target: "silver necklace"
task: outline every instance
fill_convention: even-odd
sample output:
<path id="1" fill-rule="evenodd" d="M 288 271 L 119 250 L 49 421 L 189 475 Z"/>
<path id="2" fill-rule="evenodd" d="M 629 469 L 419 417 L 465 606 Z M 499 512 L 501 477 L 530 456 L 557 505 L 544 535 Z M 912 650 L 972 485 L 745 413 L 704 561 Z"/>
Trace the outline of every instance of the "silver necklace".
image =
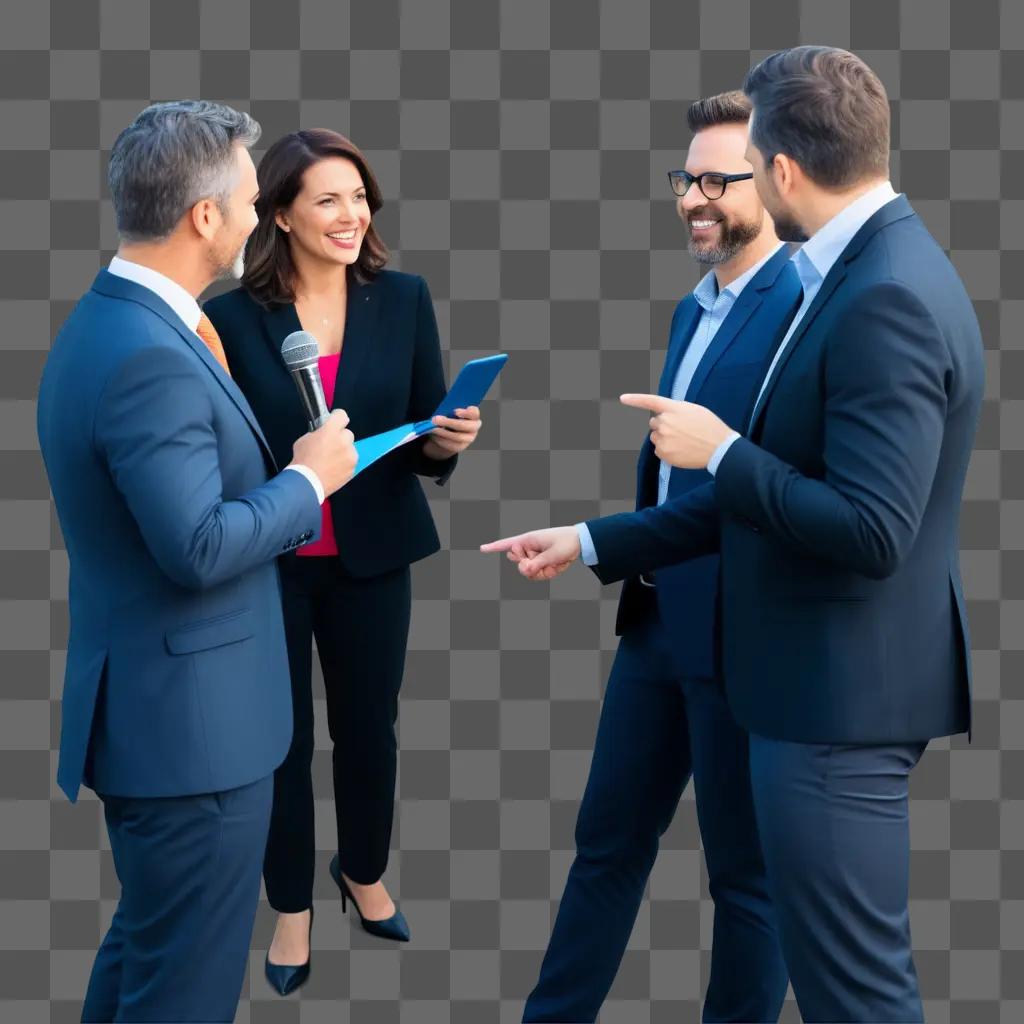
<path id="1" fill-rule="evenodd" d="M 331 327 L 332 322 L 331 318 L 325 316 L 319 315 L 320 322 L 323 329 L 327 329 Z"/>

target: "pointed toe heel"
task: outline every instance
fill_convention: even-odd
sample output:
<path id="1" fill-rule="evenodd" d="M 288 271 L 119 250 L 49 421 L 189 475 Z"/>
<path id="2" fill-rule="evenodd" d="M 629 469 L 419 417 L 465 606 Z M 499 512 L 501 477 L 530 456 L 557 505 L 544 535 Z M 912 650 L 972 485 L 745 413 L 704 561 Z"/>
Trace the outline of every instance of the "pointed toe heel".
<path id="1" fill-rule="evenodd" d="M 271 987 L 281 996 L 287 996 L 307 981 L 310 973 L 310 965 L 308 961 L 304 965 L 293 966 L 273 964 L 268 957 L 265 962 L 265 976 Z"/>
<path id="2" fill-rule="evenodd" d="M 309 978 L 311 967 L 311 949 L 310 956 L 304 964 L 298 965 L 279 965 L 270 961 L 268 951 L 265 961 L 264 973 L 269 984 L 279 995 L 286 996 L 304 984 Z M 312 906 L 310 912 L 310 948 L 311 943 L 313 912 Z"/>
<path id="3" fill-rule="evenodd" d="M 341 894 L 343 912 L 347 912 L 347 905 L 350 900 L 359 915 L 362 928 L 369 934 L 388 940 L 404 942 L 410 941 L 411 936 L 408 924 L 402 912 L 397 908 L 392 916 L 383 920 L 367 920 L 363 915 L 358 903 L 341 874 L 339 858 L 335 855 L 330 862 L 329 871 Z"/>

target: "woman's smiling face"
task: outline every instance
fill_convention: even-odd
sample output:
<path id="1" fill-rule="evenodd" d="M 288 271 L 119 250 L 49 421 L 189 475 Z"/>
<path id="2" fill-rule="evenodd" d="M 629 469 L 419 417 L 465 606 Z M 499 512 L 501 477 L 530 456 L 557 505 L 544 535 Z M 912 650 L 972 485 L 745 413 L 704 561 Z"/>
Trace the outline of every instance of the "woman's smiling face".
<path id="1" fill-rule="evenodd" d="M 344 157 L 327 157 L 311 165 L 304 174 L 301 189 L 289 207 L 277 213 L 275 218 L 279 226 L 290 231 L 293 244 L 305 250 L 309 255 L 336 263 L 354 264 L 358 258 L 363 240 L 371 220 L 366 188 L 356 164 Z"/>

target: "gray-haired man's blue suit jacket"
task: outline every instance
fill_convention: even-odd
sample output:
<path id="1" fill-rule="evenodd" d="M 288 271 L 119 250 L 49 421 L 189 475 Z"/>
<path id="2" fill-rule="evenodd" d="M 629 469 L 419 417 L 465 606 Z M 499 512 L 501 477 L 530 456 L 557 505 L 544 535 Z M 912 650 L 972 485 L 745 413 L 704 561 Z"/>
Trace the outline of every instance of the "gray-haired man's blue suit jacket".
<path id="1" fill-rule="evenodd" d="M 311 483 L 295 472 L 280 473 L 245 398 L 198 338 L 153 291 L 103 270 L 76 307 L 56 339 L 41 381 L 38 409 L 39 439 L 70 561 L 70 621 L 58 782 L 73 801 L 83 781 L 99 792 L 124 797 L 178 796 L 232 789 L 268 776 L 284 757 L 291 739 L 292 713 L 276 556 L 318 535 L 321 513 Z"/>

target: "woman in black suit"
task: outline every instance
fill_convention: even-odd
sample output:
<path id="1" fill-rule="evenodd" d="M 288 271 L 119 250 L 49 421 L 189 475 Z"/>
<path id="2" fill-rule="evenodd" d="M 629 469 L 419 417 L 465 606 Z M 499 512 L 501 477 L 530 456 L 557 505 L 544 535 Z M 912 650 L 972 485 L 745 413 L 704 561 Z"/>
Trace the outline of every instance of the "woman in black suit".
<path id="1" fill-rule="evenodd" d="M 418 475 L 443 485 L 480 428 L 479 410 L 471 406 L 450 419 L 435 418 L 435 431 L 371 464 L 324 504 L 322 538 L 280 559 L 283 604 L 293 692 L 294 736 L 289 754 L 275 774 L 274 806 L 264 866 L 268 902 L 280 913 L 266 964 L 268 980 L 284 995 L 308 977 L 314 862 L 313 800 L 311 766 L 314 742 L 311 684 L 313 635 L 325 680 L 329 732 L 332 739 L 338 850 L 329 869 L 345 900 L 354 901 L 365 930 L 390 939 L 408 940 L 408 926 L 382 884 L 391 833 L 397 753 L 394 728 L 407 642 L 411 604 L 410 563 L 436 552 L 440 543 Z M 209 301 L 204 307 L 224 345 L 232 375 L 248 399 L 280 465 L 291 461 L 292 444 L 309 429 L 296 388 L 279 352 L 283 341 L 293 330 L 309 330 L 320 344 L 320 368 L 329 407 L 346 410 L 356 439 L 430 417 L 446 391 L 438 333 L 430 296 L 423 278 L 383 269 L 388 254 L 371 221 L 382 204 L 380 189 L 361 152 L 346 138 L 329 130 L 305 130 L 285 136 L 267 150 L 259 166 L 258 224 L 246 248 L 242 287 Z"/>

